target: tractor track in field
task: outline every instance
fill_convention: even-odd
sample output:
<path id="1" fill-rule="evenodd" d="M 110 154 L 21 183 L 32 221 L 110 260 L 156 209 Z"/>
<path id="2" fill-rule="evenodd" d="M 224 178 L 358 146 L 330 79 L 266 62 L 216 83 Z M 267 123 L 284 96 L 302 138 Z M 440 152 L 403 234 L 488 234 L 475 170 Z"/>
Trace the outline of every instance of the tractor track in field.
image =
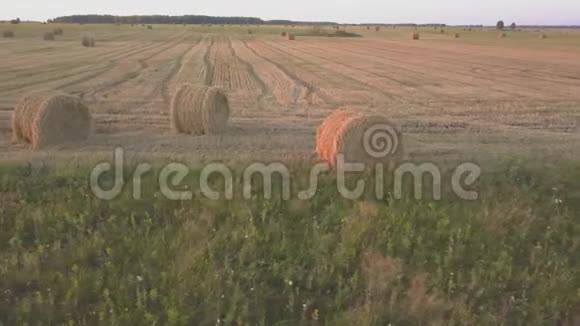
<path id="1" fill-rule="evenodd" d="M 312 97 L 316 92 L 316 88 L 312 85 L 301 79 L 295 74 L 282 65 L 266 57 L 261 55 L 254 49 L 249 46 L 246 41 L 242 41 L 242 44 L 255 56 L 267 62 L 273 66 L 286 76 L 290 80 L 295 84 L 302 88 L 306 90 L 304 97 L 308 105 L 312 105 Z M 301 93 L 298 88 L 295 88 L 293 96 L 292 94 L 293 100 L 292 102 L 296 105 L 300 99 Z"/>
<path id="2" fill-rule="evenodd" d="M 266 84 L 259 76 L 256 72 L 253 66 L 248 62 L 242 59 L 236 52 L 233 47 L 231 38 L 227 38 L 228 45 L 228 49 L 233 57 L 245 66 L 249 73 L 251 77 L 255 80 L 258 85 L 260 89 L 260 94 L 257 99 L 257 104 L 260 109 L 264 109 L 265 107 L 264 101 L 267 96 L 272 94 L 271 90 Z"/>
<path id="3" fill-rule="evenodd" d="M 304 86 L 307 90 L 307 96 L 306 96 L 308 103 L 312 105 L 314 93 L 319 98 L 323 100 L 326 104 L 331 105 L 339 105 L 335 100 L 319 91 L 319 88 L 313 84 L 301 78 L 296 74 L 283 65 L 266 56 L 261 55 L 254 49 L 250 46 L 247 47 L 259 56 L 263 58 L 274 65 L 296 82 Z M 288 54 L 276 48 L 274 48 L 263 42 L 260 42 L 261 45 L 267 48 L 273 52 L 277 52 L 283 56 Z"/>
<path id="4" fill-rule="evenodd" d="M 158 55 L 163 52 L 168 50 L 179 44 L 179 42 L 182 38 L 182 34 L 178 36 L 160 44 L 153 48 L 161 47 L 161 48 L 152 53 L 148 54 L 146 57 L 137 59 L 137 61 L 140 67 L 137 71 L 132 71 L 125 74 L 124 77 L 118 80 L 96 88 L 92 90 L 86 94 L 91 100 L 96 101 L 97 94 L 101 93 L 105 93 L 110 90 L 119 86 L 129 81 L 138 77 L 142 72 L 144 70 L 148 68 L 148 64 L 147 61 Z M 118 64 L 115 61 L 108 69 L 105 73 L 113 69 Z"/>
<path id="5" fill-rule="evenodd" d="M 210 42 L 206 49 L 204 56 L 203 55 L 204 68 L 203 73 L 204 71 L 204 84 L 207 86 L 212 86 L 214 81 L 213 79 L 214 77 L 214 67 L 210 59 L 211 51 L 214 45 L 215 41 L 213 37 L 211 37 Z"/>

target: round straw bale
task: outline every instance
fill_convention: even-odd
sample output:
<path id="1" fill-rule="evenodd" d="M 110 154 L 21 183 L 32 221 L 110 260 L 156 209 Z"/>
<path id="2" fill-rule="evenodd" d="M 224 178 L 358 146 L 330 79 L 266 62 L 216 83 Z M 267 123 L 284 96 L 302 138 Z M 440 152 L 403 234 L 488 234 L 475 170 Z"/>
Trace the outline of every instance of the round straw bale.
<path id="1" fill-rule="evenodd" d="M 539 36 L 540 39 L 546 39 L 547 37 L 548 36 L 544 33 L 541 33 Z"/>
<path id="2" fill-rule="evenodd" d="M 196 135 L 218 134 L 223 132 L 227 129 L 230 109 L 226 95 L 220 88 L 189 84 L 179 86 L 171 101 L 171 124 L 174 131 L 187 134 Z"/>
<path id="3" fill-rule="evenodd" d="M 498 34 L 498 38 L 506 38 L 507 34 L 505 32 L 501 32 Z"/>
<path id="4" fill-rule="evenodd" d="M 53 32 L 47 32 L 43 35 L 43 39 L 47 41 L 53 41 L 55 40 L 55 36 Z"/>
<path id="5" fill-rule="evenodd" d="M 328 117 L 317 130 L 317 152 L 319 159 L 328 163 L 333 167 L 337 165 L 338 155 L 342 154 L 346 163 L 369 163 L 394 160 L 400 158 L 402 151 L 401 138 L 399 133 L 395 127 L 390 123 L 388 119 L 382 116 L 368 116 L 346 109 L 339 109 Z"/>
<path id="6" fill-rule="evenodd" d="M 454 36 L 456 38 L 460 38 L 460 33 L 455 33 Z"/>
<path id="7" fill-rule="evenodd" d="M 412 39 L 414 40 L 418 40 L 420 39 L 420 35 L 418 31 L 416 31 L 412 33 Z"/>
<path id="8" fill-rule="evenodd" d="M 288 35 L 288 40 L 295 40 L 296 36 L 294 35 L 296 34 L 290 33 Z"/>
<path id="9" fill-rule="evenodd" d="M 12 128 L 14 141 L 28 143 L 32 145 L 33 149 L 41 149 L 53 145 L 71 142 L 82 141 L 87 139 L 91 130 L 91 116 L 87 107 L 80 98 L 62 93 L 52 92 L 54 93 L 45 93 L 26 96 L 18 102 L 14 110 L 12 118 Z"/>

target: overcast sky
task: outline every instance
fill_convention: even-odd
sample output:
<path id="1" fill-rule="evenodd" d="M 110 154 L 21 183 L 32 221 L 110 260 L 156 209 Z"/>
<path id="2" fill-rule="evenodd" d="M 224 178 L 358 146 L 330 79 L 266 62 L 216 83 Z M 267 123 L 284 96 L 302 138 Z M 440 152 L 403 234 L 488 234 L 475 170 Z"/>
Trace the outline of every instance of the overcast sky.
<path id="1" fill-rule="evenodd" d="M 23 20 L 44 20 L 64 15 L 83 14 L 139 15 L 146 14 L 180 15 L 189 14 L 224 16 L 248 16 L 266 19 L 285 19 L 309 21 L 331 21 L 343 23 L 402 23 L 406 22 L 421 23 L 478 24 L 494 25 L 497 20 L 502 19 L 508 24 L 513 21 L 519 24 L 553 24 L 580 25 L 580 0 L 420 0 L 287 0 L 283 1 L 267 0 L 164 0 L 160 1 L 114 0 L 94 0 L 90 1 L 74 0 L 19 0 L 7 1 L 1 6 L 0 19 L 6 20 L 19 17 Z"/>

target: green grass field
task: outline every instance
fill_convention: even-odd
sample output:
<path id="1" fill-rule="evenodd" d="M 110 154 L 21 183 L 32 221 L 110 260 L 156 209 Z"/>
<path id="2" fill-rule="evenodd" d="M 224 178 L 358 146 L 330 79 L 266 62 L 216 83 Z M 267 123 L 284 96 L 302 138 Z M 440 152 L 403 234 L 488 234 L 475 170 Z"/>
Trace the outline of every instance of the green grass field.
<path id="1" fill-rule="evenodd" d="M 154 186 L 154 176 L 147 176 L 143 200 L 130 199 L 128 188 L 120 199 L 109 202 L 97 200 L 88 187 L 88 169 L 69 170 L 3 164 L 0 170 L 0 325 L 98 324 L 109 325 L 451 325 L 569 325 L 578 320 L 580 304 L 580 223 L 580 164 L 566 161 L 548 168 L 514 161 L 496 166 L 495 172 L 483 176 L 479 184 L 480 200 L 463 203 L 445 192 L 443 200 L 340 200 L 330 176 L 324 179 L 314 200 L 307 202 L 262 199 L 258 194 L 253 200 L 212 201 L 198 197 L 183 203 L 161 198 Z"/>

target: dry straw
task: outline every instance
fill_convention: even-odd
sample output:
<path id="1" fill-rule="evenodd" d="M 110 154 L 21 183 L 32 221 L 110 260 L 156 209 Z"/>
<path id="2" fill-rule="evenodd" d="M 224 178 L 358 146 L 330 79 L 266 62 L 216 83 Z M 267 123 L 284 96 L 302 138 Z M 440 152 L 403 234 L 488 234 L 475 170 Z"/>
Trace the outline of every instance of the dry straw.
<path id="1" fill-rule="evenodd" d="M 13 38 L 15 35 L 13 31 L 11 30 L 5 30 L 3 33 L 3 37 L 6 38 Z"/>
<path id="2" fill-rule="evenodd" d="M 43 39 L 47 41 L 53 41 L 55 40 L 55 36 L 53 32 L 47 32 L 43 35 Z"/>
<path id="3" fill-rule="evenodd" d="M 288 40 L 295 40 L 296 38 L 295 34 L 291 33 L 289 33 L 288 36 Z"/>
<path id="4" fill-rule="evenodd" d="M 319 159 L 335 167 L 337 164 L 338 154 L 344 155 L 345 162 L 356 163 L 369 163 L 388 160 L 398 159 L 402 153 L 401 146 L 397 146 L 395 153 L 378 159 L 371 156 L 367 151 L 363 143 L 365 140 L 365 134 L 369 129 L 379 125 L 391 125 L 387 118 L 382 116 L 368 116 L 346 109 L 339 109 L 324 120 L 317 131 L 317 145 L 316 149 Z M 400 135 L 394 135 L 396 141 L 400 141 Z"/>
<path id="5" fill-rule="evenodd" d="M 53 145 L 78 141 L 83 141 L 87 139 L 91 130 L 91 116 L 87 107 L 80 98 L 62 93 L 54 92 L 48 93 L 36 94 L 24 97 L 17 104 L 13 113 L 12 120 L 13 140 L 16 142 L 24 142 L 32 145 L 33 149 L 41 149 Z"/>
<path id="6" fill-rule="evenodd" d="M 418 40 L 420 39 L 420 35 L 419 32 L 416 31 L 412 33 L 412 39 L 414 40 Z"/>
<path id="7" fill-rule="evenodd" d="M 548 36 L 544 33 L 541 33 L 539 36 L 540 39 L 546 39 L 547 37 Z"/>
<path id="8" fill-rule="evenodd" d="M 179 87 L 173 97 L 171 103 L 171 126 L 175 132 L 193 135 L 202 135 L 223 133 L 227 129 L 230 110 L 227 97 L 220 88 L 189 84 L 184 84 Z"/>
<path id="9" fill-rule="evenodd" d="M 287 35 L 287 32 L 283 31 L 282 33 L 281 31 L 281 36 L 284 37 L 288 36 Z"/>
<path id="10" fill-rule="evenodd" d="M 507 36 L 508 35 L 504 32 L 500 32 L 498 35 L 498 38 L 506 38 Z"/>
<path id="11" fill-rule="evenodd" d="M 93 37 L 91 36 L 83 36 L 81 44 L 85 47 L 94 47 L 95 45 L 95 41 Z"/>

